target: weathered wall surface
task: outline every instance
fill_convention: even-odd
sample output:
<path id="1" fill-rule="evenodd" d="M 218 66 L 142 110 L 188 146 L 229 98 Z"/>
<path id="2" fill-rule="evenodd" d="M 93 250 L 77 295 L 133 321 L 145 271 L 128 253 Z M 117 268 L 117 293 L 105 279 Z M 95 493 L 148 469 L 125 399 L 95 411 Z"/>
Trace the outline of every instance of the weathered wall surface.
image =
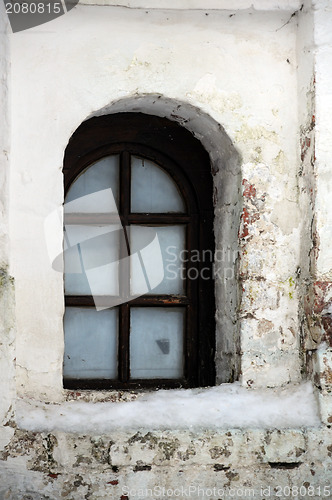
<path id="1" fill-rule="evenodd" d="M 10 62 L 9 27 L 4 10 L 4 4 L 0 4 L 0 96 L 1 110 L 0 133 L 0 257 L 0 395 L 0 447 L 5 446 L 14 432 L 8 423 L 11 419 L 16 395 L 15 388 L 15 368 L 14 363 L 15 359 L 14 310 L 13 306 L 14 298 L 13 279 L 8 275 L 9 257 L 8 253 L 9 247 L 8 208 L 10 140 Z"/>
<path id="2" fill-rule="evenodd" d="M 315 109 L 316 113 L 315 138 L 315 166 L 316 192 L 314 226 L 315 230 L 314 241 L 315 260 L 313 290 L 313 301 L 314 335 L 317 342 L 326 342 L 315 352 L 314 359 L 316 384 L 322 389 L 320 395 L 321 409 L 324 421 L 330 424 L 332 423 L 332 255 L 331 251 L 332 229 L 332 217 L 331 194 L 332 187 L 331 166 L 331 145 L 332 121 L 331 117 L 332 105 L 332 95 L 331 91 L 332 77 L 331 59 L 332 55 L 332 39 L 330 27 L 332 20 L 332 13 L 330 1 L 315 0 L 313 7 L 315 27 L 314 33 L 315 51 Z"/>
<path id="3" fill-rule="evenodd" d="M 312 352 L 317 346 L 317 340 L 313 323 L 314 318 L 312 314 L 314 298 L 312 292 L 316 255 L 315 221 L 314 217 L 316 190 L 315 174 L 314 170 L 315 164 L 315 123 L 316 119 L 315 104 L 314 32 L 314 17 L 311 2 L 307 2 L 300 15 L 297 49 L 299 66 L 298 75 L 300 146 L 300 164 L 298 173 L 299 183 L 299 202 L 301 213 L 302 234 L 300 250 L 300 266 L 298 276 L 298 282 L 300 301 L 300 307 L 299 311 L 301 327 L 301 343 L 303 347 L 303 365 L 311 375 L 312 369 Z"/>
<path id="4" fill-rule="evenodd" d="M 242 383 L 257 387 L 300 381 L 299 331 L 297 290 L 294 284 L 299 263 L 300 221 L 297 199 L 297 156 L 296 15 L 292 16 L 293 11 L 206 11 L 181 12 L 84 6 L 80 6 L 50 24 L 13 35 L 13 148 L 12 209 L 13 273 L 16 279 L 17 349 L 17 377 L 19 393 L 30 393 L 38 397 L 61 398 L 62 390 L 61 374 L 63 349 L 62 317 L 63 313 L 62 276 L 51 269 L 44 239 L 43 224 L 45 217 L 63 202 L 63 193 L 61 168 L 64 150 L 71 135 L 81 122 L 91 115 L 119 110 L 118 101 L 130 99 L 135 110 L 135 96 L 158 95 L 180 107 L 169 118 L 184 121 L 186 104 L 197 108 L 196 124 L 191 124 L 193 130 L 204 129 L 204 115 L 208 115 L 223 128 L 235 147 L 237 160 L 223 165 L 216 174 L 216 215 L 232 227 L 230 269 L 234 270 L 238 232 L 241 245 L 240 267 L 242 302 L 234 296 L 232 308 L 225 311 L 221 299 L 217 305 L 218 332 L 232 332 L 228 337 L 219 335 L 217 358 L 222 382 L 221 359 L 242 354 Z M 228 296 L 221 290 L 229 279 L 226 275 L 217 280 L 218 296 Z M 216 246 L 224 245 L 222 228 L 216 224 Z M 221 150 L 209 148 L 214 165 Z M 61 250 L 62 234 L 59 230 L 54 242 Z M 210 131 L 208 123 L 202 136 L 208 142 Z M 233 325 L 239 318 L 241 322 L 237 332 Z M 241 344 L 236 337 L 240 330 Z M 222 170 L 224 183 L 219 181 Z"/>
<path id="5" fill-rule="evenodd" d="M 2 118 L 0 124 L 0 179 L 0 197 L 1 201 L 0 210 L 0 265 L 3 270 L 8 264 L 8 194 L 9 160 L 10 123 L 9 110 L 9 91 L 10 69 L 10 59 L 9 38 L 8 34 L 9 28 L 3 4 L 0 8 L 1 19 L 0 30 L 0 72 L 1 76 L 0 85 L 0 92 L 1 112 Z"/>
<path id="6" fill-rule="evenodd" d="M 9 446 L 1 453 L 2 465 L 0 472 L 5 480 L 0 486 L 1 498 L 13 500 L 104 499 L 114 498 L 118 500 L 160 498 L 197 498 L 201 499 L 236 498 L 274 499 L 279 498 L 318 499 L 331 497 L 331 461 L 332 449 L 331 440 L 323 429 L 314 431 L 288 430 L 284 431 L 234 430 L 216 433 L 207 431 L 197 434 L 190 432 L 139 432 L 117 433 L 106 436 L 85 436 L 63 433 L 47 434 L 25 433 L 17 431 Z"/>
<path id="7" fill-rule="evenodd" d="M 12 53 L 11 216 L 11 273 L 15 279 L 16 308 L 13 312 L 13 280 L 7 275 L 7 184 L 9 129 L 8 95 L 9 63 L 5 16 L 1 15 L 1 74 L 0 97 L 4 107 L 4 128 L 0 128 L 1 196 L 1 282 L 0 305 L 2 312 L 0 358 L 1 387 L 0 418 L 0 499 L 70 499 L 135 498 L 138 490 L 160 486 L 174 490 L 167 497 L 176 498 L 175 488 L 194 486 L 204 488 L 235 488 L 240 499 L 239 488 L 255 488 L 257 498 L 288 497 L 282 487 L 303 487 L 297 498 L 328 498 L 332 466 L 332 438 L 327 427 L 281 431 L 245 430 L 186 432 L 115 432 L 111 435 L 79 436 L 68 433 L 33 433 L 18 429 L 15 422 L 14 357 L 14 319 L 17 331 L 16 378 L 18 395 L 59 403 L 76 396 L 62 390 L 63 326 L 63 276 L 52 270 L 44 238 L 44 219 L 63 203 L 62 159 L 69 138 L 82 121 L 93 115 L 124 110 L 162 114 L 180 122 L 199 137 L 209 153 L 215 178 L 216 226 L 216 248 L 230 250 L 228 261 L 222 263 L 225 274 L 217 282 L 217 369 L 219 382 L 230 380 L 232 372 L 251 390 L 299 382 L 305 371 L 319 389 L 323 422 L 330 425 L 331 364 L 330 343 L 331 224 L 329 141 L 331 134 L 331 64 L 330 6 L 328 1 L 303 2 L 258 0 L 239 2 L 239 11 L 200 10 L 196 0 L 196 11 L 188 11 L 186 1 L 177 10 L 135 9 L 81 5 L 52 23 L 11 36 Z M 62 229 L 54 234 L 54 249 L 62 250 Z M 195 497 L 224 498 L 228 496 L 199 493 Z M 85 397 L 92 402 L 98 398 L 91 392 Z M 210 0 L 206 5 L 216 9 L 215 0 Z M 145 6 L 144 0 L 137 0 L 136 6 Z"/>
<path id="8" fill-rule="evenodd" d="M 301 264 L 298 282 L 300 301 L 301 342 L 303 347 L 304 369 L 309 376 L 313 377 L 316 384 L 322 390 L 320 394 L 321 408 L 324 420 L 331 423 L 332 406 L 331 401 L 331 337 L 332 333 L 331 312 L 332 297 L 331 292 L 331 269 L 332 261 L 328 241 L 330 244 L 332 222 L 330 197 L 331 187 L 331 169 L 327 159 L 330 154 L 327 144 L 331 129 L 329 86 L 332 78 L 330 66 L 327 62 L 332 56 L 329 37 L 331 18 L 329 2 L 306 2 L 300 16 L 298 43 L 298 55 L 299 67 L 298 74 L 300 137 L 299 200 L 302 217 Z"/>

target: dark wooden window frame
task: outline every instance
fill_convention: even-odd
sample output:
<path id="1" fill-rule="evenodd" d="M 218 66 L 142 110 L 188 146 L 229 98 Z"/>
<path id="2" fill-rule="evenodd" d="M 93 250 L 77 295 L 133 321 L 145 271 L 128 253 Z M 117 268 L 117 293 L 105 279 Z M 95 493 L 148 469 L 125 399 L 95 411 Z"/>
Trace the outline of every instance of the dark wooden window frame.
<path id="1" fill-rule="evenodd" d="M 190 250 L 194 250 L 195 257 L 187 262 L 187 266 L 196 270 L 195 275 L 204 275 L 203 279 L 185 279 L 185 293 L 181 295 L 145 295 L 118 306 L 119 314 L 119 323 L 118 380 L 90 380 L 64 379 L 64 387 L 70 389 L 121 389 L 191 387 L 214 385 L 215 381 L 214 355 L 215 351 L 215 338 L 213 261 L 201 259 L 197 261 L 197 250 L 202 257 L 207 249 L 210 256 L 214 250 L 212 192 L 213 188 L 209 157 L 199 141 L 192 136 L 188 131 L 174 122 L 167 119 L 138 113 L 121 113 L 93 118 L 83 123 L 73 135 L 66 149 L 63 170 L 64 174 L 65 194 L 78 176 L 91 164 L 108 155 L 120 154 L 119 214 L 124 228 L 131 225 L 160 226 L 182 224 L 186 226 L 186 244 L 189 256 L 193 255 Z M 129 362 L 130 308 L 134 307 L 182 307 L 186 309 L 186 321 L 184 341 L 184 378 L 177 380 L 170 379 L 166 380 L 157 379 L 130 380 Z M 186 205 L 186 213 L 131 213 L 130 208 L 130 155 L 146 158 L 153 161 L 169 173 L 177 185 Z M 65 223 L 110 223 L 110 216 L 99 214 L 77 214 L 66 217 Z M 71 296 L 64 297 L 66 306 L 94 307 L 93 296 Z M 124 256 L 129 248 L 127 235 L 123 250 Z M 125 296 L 129 290 L 121 290 Z M 123 281 L 129 284 L 129 278 Z"/>

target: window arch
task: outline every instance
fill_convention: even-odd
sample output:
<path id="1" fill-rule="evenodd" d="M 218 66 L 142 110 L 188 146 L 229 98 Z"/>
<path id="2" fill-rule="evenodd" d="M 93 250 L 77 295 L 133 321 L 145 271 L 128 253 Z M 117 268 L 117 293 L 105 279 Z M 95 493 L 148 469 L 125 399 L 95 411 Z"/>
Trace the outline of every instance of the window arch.
<path id="1" fill-rule="evenodd" d="M 82 124 L 72 137 L 67 147 L 64 162 L 65 202 L 65 337 L 64 384 L 65 388 L 96 389 L 154 387 L 189 387 L 213 385 L 215 380 L 214 358 L 215 344 L 213 264 L 214 243 L 213 228 L 212 180 L 209 158 L 201 144 L 186 129 L 166 119 L 139 113 L 120 113 L 90 119 Z"/>

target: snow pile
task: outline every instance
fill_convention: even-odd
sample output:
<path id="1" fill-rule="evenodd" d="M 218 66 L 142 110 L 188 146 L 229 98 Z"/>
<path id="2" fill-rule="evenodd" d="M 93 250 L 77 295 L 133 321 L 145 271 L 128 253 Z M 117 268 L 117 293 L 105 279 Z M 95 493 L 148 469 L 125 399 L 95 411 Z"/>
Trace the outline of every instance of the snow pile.
<path id="1" fill-rule="evenodd" d="M 286 428 L 307 427 L 320 425 L 317 403 L 311 383 L 307 382 L 289 388 L 257 390 L 247 389 L 238 384 L 224 384 L 211 388 L 184 390 L 161 390 L 145 394 L 134 401 L 93 403 L 76 401 L 57 404 L 47 404 L 31 400 L 17 400 L 17 422 L 20 428 L 33 431 L 61 431 L 77 433 L 94 433 L 101 434 L 112 430 L 133 429 L 188 429 L 192 430 L 205 429 L 248 428 Z"/>

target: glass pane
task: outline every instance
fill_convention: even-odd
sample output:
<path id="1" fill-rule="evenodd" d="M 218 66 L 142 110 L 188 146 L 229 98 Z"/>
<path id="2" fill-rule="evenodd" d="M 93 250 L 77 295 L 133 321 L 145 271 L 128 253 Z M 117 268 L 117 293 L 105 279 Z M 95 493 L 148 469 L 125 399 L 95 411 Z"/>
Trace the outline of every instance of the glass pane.
<path id="1" fill-rule="evenodd" d="M 130 226 L 131 256 L 131 295 L 148 293 L 153 294 L 182 294 L 184 290 L 184 281 L 182 278 L 181 268 L 186 264 L 180 261 L 185 255 L 185 226 L 181 225 L 157 227 L 146 227 L 145 226 Z M 155 237 L 152 243 L 146 244 L 149 240 L 147 236 L 153 230 Z"/>
<path id="2" fill-rule="evenodd" d="M 67 307 L 64 318 L 65 340 L 64 371 L 64 378 L 97 379 L 113 379 L 117 378 L 117 350 L 118 314 L 117 309 L 106 310 L 97 312 L 95 309 L 74 307 Z"/>
<path id="3" fill-rule="evenodd" d="M 65 232 L 64 252 L 65 274 L 65 293 L 73 295 L 118 295 L 119 289 L 118 274 L 120 238 L 122 232 L 117 225 L 94 226 L 82 225 L 66 225 Z"/>
<path id="4" fill-rule="evenodd" d="M 169 174 L 154 163 L 148 160 L 136 157 L 132 157 L 131 182 L 131 211 L 139 213 L 148 213 L 185 212 L 185 204 L 176 184 Z"/>
<path id="5" fill-rule="evenodd" d="M 115 155 L 106 157 L 98 161 L 86 169 L 74 182 L 69 190 L 65 200 L 65 213 L 117 213 L 117 208 L 119 193 L 119 156 Z"/>
<path id="6" fill-rule="evenodd" d="M 183 377 L 183 337 L 185 310 L 182 308 L 161 308 L 133 307 L 131 311 L 130 352 L 130 370 L 132 379 L 177 379 Z"/>

